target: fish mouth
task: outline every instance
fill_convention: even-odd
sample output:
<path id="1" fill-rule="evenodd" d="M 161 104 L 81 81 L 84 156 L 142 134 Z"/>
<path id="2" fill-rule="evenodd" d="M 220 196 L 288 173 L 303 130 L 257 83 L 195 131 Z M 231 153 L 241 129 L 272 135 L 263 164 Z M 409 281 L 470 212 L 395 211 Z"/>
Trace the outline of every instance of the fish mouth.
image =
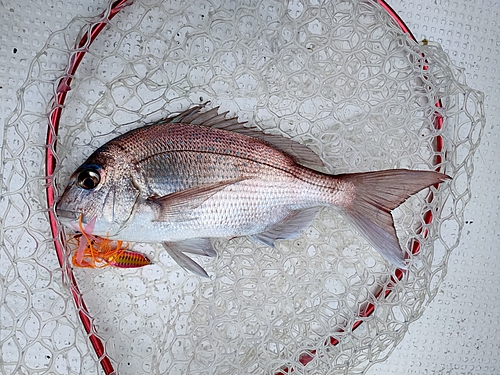
<path id="1" fill-rule="evenodd" d="M 71 211 L 58 208 L 57 207 L 56 212 L 58 217 L 62 219 L 65 219 L 76 220 L 79 218 L 80 214 L 79 212 Z"/>

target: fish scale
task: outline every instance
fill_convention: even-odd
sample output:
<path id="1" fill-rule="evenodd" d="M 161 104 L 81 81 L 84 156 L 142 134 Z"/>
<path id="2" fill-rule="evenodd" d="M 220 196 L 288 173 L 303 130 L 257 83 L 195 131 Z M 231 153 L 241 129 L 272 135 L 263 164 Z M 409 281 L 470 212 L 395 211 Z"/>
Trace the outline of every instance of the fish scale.
<path id="1" fill-rule="evenodd" d="M 290 210 L 308 207 L 313 203 L 317 205 L 325 205 L 324 201 L 320 202 L 321 195 L 306 187 L 307 183 L 280 169 L 257 161 L 248 161 L 242 162 L 241 158 L 224 154 L 222 162 L 218 162 L 220 155 L 215 151 L 202 154 L 197 152 L 185 151 L 180 152 L 173 150 L 172 156 L 153 163 L 137 163 L 143 175 L 148 174 L 148 179 L 143 182 L 155 196 L 164 196 L 170 193 L 190 188 L 194 186 L 213 183 L 222 180 L 229 180 L 241 177 L 246 179 L 230 186 L 218 193 L 191 212 L 192 219 L 179 221 L 174 218 L 168 222 L 155 223 L 160 229 L 155 233 L 170 230 L 172 239 L 176 240 L 192 232 L 205 237 L 218 237 L 233 236 L 241 232 L 250 234 L 262 231 L 267 226 L 282 219 Z M 162 183 L 165 175 L 169 176 L 169 184 Z M 137 231 L 142 231 L 143 227 L 137 227 Z M 136 240 L 128 237 L 129 241 Z"/>
<path id="2" fill-rule="evenodd" d="M 260 140 L 249 137 L 234 134 L 223 130 L 185 124 L 174 123 L 146 127 L 141 129 L 134 134 L 130 134 L 122 139 L 117 139 L 112 143 L 122 142 L 127 152 L 134 153 L 138 162 L 141 162 L 156 155 L 171 152 L 192 152 L 217 154 L 222 158 L 232 156 L 248 162 L 255 162 L 254 167 L 263 164 L 282 169 L 290 168 L 296 166 L 292 158 L 275 149 L 271 148 Z M 156 141 L 138 145 L 137 138 L 147 138 L 152 136 Z"/>
<path id="3" fill-rule="evenodd" d="M 174 123 L 149 128 L 122 140 L 126 144 L 130 144 L 130 152 L 136 156 L 135 169 L 141 171 L 138 180 L 142 180 L 141 191 L 147 191 L 149 195 L 163 196 L 176 191 L 190 188 L 199 184 L 209 184 L 217 181 L 245 177 L 252 179 L 252 185 L 240 195 L 238 201 L 242 199 L 253 199 L 253 193 L 262 194 L 262 189 L 270 183 L 279 184 L 280 180 L 284 185 L 278 190 L 276 184 L 266 199 L 273 198 L 272 193 L 285 196 L 289 186 L 298 185 L 302 182 L 333 188 L 331 179 L 320 173 L 311 173 L 311 171 L 296 164 L 291 157 L 271 148 L 258 140 L 242 136 L 237 137 L 227 131 L 197 126 Z M 317 196 L 316 192 L 309 188 L 305 195 L 290 194 L 287 199 L 282 198 L 278 205 L 293 204 L 298 207 L 312 204 L 325 205 L 328 201 Z M 147 147 L 142 147 L 132 140 L 136 137 L 148 138 L 152 137 L 157 141 L 153 144 L 149 143 Z M 299 197 L 308 198 L 309 203 L 301 203 Z M 332 195 L 326 192 L 322 193 L 330 199 Z M 217 199 L 222 200 L 224 196 L 219 194 Z M 226 201 L 231 202 L 233 198 L 228 196 Z M 167 175 L 168 184 L 164 183 Z M 261 179 L 265 182 L 259 186 Z"/>
<path id="4" fill-rule="evenodd" d="M 218 114 L 217 108 L 201 113 L 202 106 L 197 106 L 178 115 L 125 133 L 97 149 L 74 173 L 56 208 L 62 222 L 70 227 L 81 214 L 85 224 L 93 220 L 93 234 L 131 242 L 162 242 L 168 253 L 183 267 L 203 276 L 207 273 L 185 253 L 216 255 L 208 238 L 221 237 L 250 236 L 252 239 L 272 246 L 276 240 L 294 238 L 305 228 L 309 226 L 321 207 L 331 207 L 340 211 L 379 252 L 397 266 L 404 267 L 404 253 L 399 244 L 390 211 L 419 190 L 446 180 L 448 176 L 430 171 L 391 170 L 340 175 L 328 175 L 302 165 L 322 166 L 321 160 L 308 148 L 284 137 L 263 133 L 252 127 L 245 127 L 234 118 L 227 118 L 225 114 Z"/>

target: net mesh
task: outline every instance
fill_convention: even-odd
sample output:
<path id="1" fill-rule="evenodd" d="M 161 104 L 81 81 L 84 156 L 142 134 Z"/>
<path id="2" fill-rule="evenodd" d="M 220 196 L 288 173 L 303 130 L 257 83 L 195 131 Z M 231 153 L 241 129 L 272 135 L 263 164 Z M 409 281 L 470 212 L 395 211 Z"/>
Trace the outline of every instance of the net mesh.
<path id="1" fill-rule="evenodd" d="M 145 0 L 129 3 L 123 9 L 110 7 L 102 18 L 75 18 L 65 29 L 53 33 L 30 67 L 27 80 L 18 93 L 18 106 L 7 122 L 2 150 L 1 243 L 0 367 L 4 373 L 92 374 L 113 371 L 122 374 L 290 374 L 362 373 L 374 363 L 385 359 L 402 339 L 410 323 L 418 319 L 437 292 L 446 271 L 449 254 L 459 243 L 465 206 L 469 200 L 474 155 L 484 126 L 483 95 L 466 86 L 463 71 L 453 66 L 440 46 L 414 43 L 380 4 L 369 1 L 300 2 L 228 1 L 161 2 Z M 51 232 L 49 220 L 54 208 L 47 206 L 47 184 L 61 193 L 72 171 L 97 147 L 124 132 L 207 100 L 250 124 L 304 143 L 321 156 L 328 173 L 346 173 L 391 168 L 437 169 L 454 177 L 451 182 L 415 195 L 393 213 L 402 247 L 408 250 L 410 265 L 408 272 L 395 271 L 336 213 L 325 208 L 298 239 L 279 242 L 275 249 L 258 245 L 245 238 L 215 240 L 217 259 L 197 259 L 212 277 L 206 280 L 184 272 L 158 245 L 132 244 L 133 249 L 152 257 L 154 264 L 140 269 L 73 269 L 69 265 L 70 249 L 65 247 L 66 232 Z M 54 153 L 56 171 L 46 180 L 46 151 Z M 47 119 L 60 110 L 59 128 Z M 83 57 L 77 71 L 69 73 L 68 67 Z M 62 266 L 56 255 L 57 248 L 65 249 Z M 87 319 L 89 328 L 83 330 L 80 319 Z M 63 94 L 64 105 L 53 100 Z M 114 9 L 119 13 L 108 21 Z"/>

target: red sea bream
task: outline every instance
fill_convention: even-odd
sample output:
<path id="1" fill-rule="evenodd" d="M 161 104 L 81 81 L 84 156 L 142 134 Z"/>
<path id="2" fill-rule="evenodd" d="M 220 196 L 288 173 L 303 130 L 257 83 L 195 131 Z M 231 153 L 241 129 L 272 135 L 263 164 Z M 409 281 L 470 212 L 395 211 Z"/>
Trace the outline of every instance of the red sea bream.
<path id="1" fill-rule="evenodd" d="M 117 240 L 133 242 L 163 243 L 167 251 L 181 266 L 204 277 L 207 273 L 185 253 L 215 256 L 210 239 L 220 237 L 248 236 L 253 240 L 272 246 L 276 240 L 296 238 L 309 225 L 323 206 L 333 207 L 345 216 L 369 243 L 389 261 L 400 268 L 405 266 L 404 255 L 395 232 L 391 211 L 413 194 L 427 187 L 445 181 L 449 177 L 438 172 L 400 169 L 338 175 L 329 175 L 310 169 L 323 165 L 319 157 L 306 147 L 282 136 L 265 134 L 254 128 L 245 127 L 235 118 L 227 118 L 225 114 L 218 114 L 217 108 L 202 113 L 202 106 L 196 106 L 178 115 L 131 131 L 115 138 L 97 149 L 73 174 L 67 187 L 57 204 L 57 212 L 62 223 L 73 228 L 81 217 L 84 224 L 95 220 L 91 234 Z"/>

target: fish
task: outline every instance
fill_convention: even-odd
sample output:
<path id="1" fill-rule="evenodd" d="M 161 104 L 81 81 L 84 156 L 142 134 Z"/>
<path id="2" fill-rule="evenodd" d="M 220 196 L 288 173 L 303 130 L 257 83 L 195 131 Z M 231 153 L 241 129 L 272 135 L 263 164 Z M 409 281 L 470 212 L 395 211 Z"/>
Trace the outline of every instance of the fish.
<path id="1" fill-rule="evenodd" d="M 389 262 L 399 268 L 407 268 L 407 262 L 397 236 L 391 212 L 412 195 L 430 186 L 436 186 L 451 177 L 440 172 L 423 170 L 393 169 L 346 174 L 329 174 L 319 171 L 324 164 L 318 155 L 306 146 L 284 136 L 266 133 L 233 117 L 227 116 L 229 112 L 219 113 L 219 106 L 205 111 L 205 105 L 197 105 L 182 112 L 135 129 L 114 138 L 97 149 L 75 171 L 56 205 L 57 216 L 63 225 L 74 228 L 79 219 L 86 225 L 92 222 L 92 235 L 128 242 L 161 243 L 169 255 L 183 268 L 200 276 L 208 277 L 207 273 L 189 254 L 213 257 L 217 255 L 210 241 L 214 238 L 231 238 L 245 236 L 256 242 L 273 247 L 277 241 L 296 238 L 308 227 L 323 207 L 330 207 L 340 212 L 367 241 L 377 251 Z"/>

